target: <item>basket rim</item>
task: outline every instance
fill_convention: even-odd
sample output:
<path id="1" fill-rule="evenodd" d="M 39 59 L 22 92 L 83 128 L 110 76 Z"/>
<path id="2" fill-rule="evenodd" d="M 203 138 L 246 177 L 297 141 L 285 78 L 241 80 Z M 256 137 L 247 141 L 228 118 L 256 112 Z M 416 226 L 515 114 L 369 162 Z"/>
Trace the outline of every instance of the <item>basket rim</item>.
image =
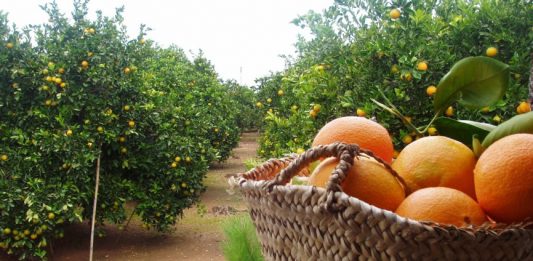
<path id="1" fill-rule="evenodd" d="M 349 195 L 342 191 L 338 191 L 333 194 L 337 202 L 346 208 L 354 207 L 359 205 L 363 208 L 368 208 L 371 212 L 386 215 L 393 215 L 397 220 L 406 222 L 419 229 L 428 230 L 437 230 L 441 229 L 449 232 L 454 231 L 458 231 L 466 233 L 472 233 L 476 234 L 480 233 L 485 234 L 489 233 L 498 235 L 504 233 L 512 231 L 524 231 L 528 233 L 533 233 L 533 220 L 528 220 L 521 222 L 509 224 L 492 222 L 488 221 L 479 226 L 471 225 L 464 227 L 458 227 L 454 225 L 444 224 L 428 221 L 420 221 L 400 216 L 395 213 L 395 212 L 380 208 L 357 198 Z M 304 192 L 318 193 L 321 196 L 326 196 L 327 190 L 324 188 L 308 185 L 294 185 L 289 183 L 285 185 L 275 185 L 270 193 L 266 188 L 270 180 L 256 180 L 244 177 L 244 173 L 239 173 L 233 182 L 239 187 L 240 191 L 251 190 L 262 191 L 267 194 L 276 193 L 290 193 L 292 190 Z M 331 211 L 326 209 L 322 206 L 317 206 L 323 208 L 323 211 Z M 279 159 L 270 159 L 270 161 L 275 160 Z M 284 158 L 280 160 L 286 160 Z"/>

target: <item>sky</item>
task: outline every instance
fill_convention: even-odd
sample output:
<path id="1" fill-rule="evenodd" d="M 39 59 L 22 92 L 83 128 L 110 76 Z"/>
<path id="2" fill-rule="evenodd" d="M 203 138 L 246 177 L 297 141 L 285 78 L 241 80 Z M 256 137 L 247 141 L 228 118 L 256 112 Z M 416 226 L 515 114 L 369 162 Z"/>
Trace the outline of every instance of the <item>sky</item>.
<path id="1" fill-rule="evenodd" d="M 183 49 L 190 55 L 196 54 L 200 48 L 213 65 L 223 80 L 233 79 L 242 84 L 252 86 L 255 79 L 284 69 L 286 62 L 279 56 L 294 54 L 298 34 L 305 34 L 309 33 L 292 24 L 292 20 L 312 10 L 319 12 L 333 4 L 333 0 L 178 0 L 174 1 L 168 0 L 91 0 L 89 3 L 90 17 L 95 17 L 95 10 L 102 10 L 105 15 L 113 16 L 116 7 L 125 6 L 124 19 L 131 37 L 137 36 L 140 24 L 145 24 L 152 29 L 146 37 L 165 47 L 174 44 Z M 0 10 L 7 12 L 9 21 L 16 24 L 19 28 L 29 24 L 41 24 L 47 20 L 47 15 L 38 6 L 50 1 L 46 0 L 0 0 Z M 56 0 L 60 8 L 65 13 L 70 14 L 72 7 L 72 0 Z"/>

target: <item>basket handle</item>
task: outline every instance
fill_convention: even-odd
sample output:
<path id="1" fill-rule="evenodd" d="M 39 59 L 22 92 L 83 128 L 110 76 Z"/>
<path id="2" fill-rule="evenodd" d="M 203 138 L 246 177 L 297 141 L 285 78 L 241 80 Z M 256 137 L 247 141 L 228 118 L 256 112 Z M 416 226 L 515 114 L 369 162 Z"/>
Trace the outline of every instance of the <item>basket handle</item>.
<path id="1" fill-rule="evenodd" d="M 391 167 L 391 166 L 379 157 L 375 156 L 373 152 L 365 149 L 361 149 L 358 145 L 341 143 L 328 144 L 330 145 L 321 145 L 313 148 L 307 151 L 296 158 L 272 180 L 268 181 L 265 185 L 268 191 L 272 191 L 273 187 L 279 185 L 284 185 L 290 181 L 294 176 L 311 163 L 321 158 L 329 157 L 333 156 L 339 159 L 339 163 L 331 175 L 326 186 L 326 208 L 329 210 L 339 210 L 341 206 L 336 206 L 334 202 L 334 193 L 342 191 L 341 183 L 346 177 L 354 162 L 354 158 L 364 154 L 376 160 L 384 166 L 398 181 L 407 195 L 409 191 L 404 180 Z"/>
<path id="2" fill-rule="evenodd" d="M 293 161 L 297 158 L 298 154 L 292 154 L 280 159 L 271 159 L 252 169 L 246 172 L 247 173 L 237 174 L 246 180 L 259 180 L 264 176 L 268 176 L 272 175 L 277 172 L 278 172 L 286 167 Z"/>

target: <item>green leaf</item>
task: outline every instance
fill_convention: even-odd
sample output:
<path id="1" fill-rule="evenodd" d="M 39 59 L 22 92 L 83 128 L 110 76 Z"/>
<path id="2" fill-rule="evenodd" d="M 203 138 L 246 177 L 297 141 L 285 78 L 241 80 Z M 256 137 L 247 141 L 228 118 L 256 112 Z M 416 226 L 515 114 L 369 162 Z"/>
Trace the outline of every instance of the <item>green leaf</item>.
<path id="1" fill-rule="evenodd" d="M 440 117 L 435 120 L 434 124 L 441 135 L 457 140 L 471 148 L 473 143 L 473 136 L 475 135 L 481 140 L 486 136 L 487 136 L 489 132 L 486 128 L 489 128 L 489 124 L 479 126 L 478 123 L 467 121 L 460 121 L 452 119 L 445 117 Z"/>
<path id="2" fill-rule="evenodd" d="M 496 128 L 497 126 L 491 124 L 480 122 L 473 121 L 467 120 L 458 120 L 459 122 L 464 123 L 475 126 L 482 129 L 487 130 L 485 131 L 489 132 Z"/>
<path id="3" fill-rule="evenodd" d="M 509 66 L 494 59 L 486 57 L 470 57 L 463 59 L 455 64 L 452 68 L 440 81 L 438 87 L 438 91 L 435 96 L 434 103 L 434 107 L 435 111 L 442 111 L 457 100 L 466 107 L 475 108 L 479 108 L 492 105 L 502 98 L 508 85 L 509 79 Z"/>
<path id="4" fill-rule="evenodd" d="M 503 123 L 490 132 L 484 139 L 482 145 L 484 149 L 488 148 L 491 144 L 500 139 L 506 136 L 519 133 L 529 133 L 533 134 L 533 111 L 528 113 L 515 116 L 508 120 Z"/>

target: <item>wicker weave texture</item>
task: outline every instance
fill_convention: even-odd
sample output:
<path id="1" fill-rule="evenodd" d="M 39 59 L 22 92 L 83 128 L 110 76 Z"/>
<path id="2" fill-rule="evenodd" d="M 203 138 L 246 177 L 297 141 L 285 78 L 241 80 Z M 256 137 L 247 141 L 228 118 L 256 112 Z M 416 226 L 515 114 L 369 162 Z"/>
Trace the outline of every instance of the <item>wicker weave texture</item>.
<path id="1" fill-rule="evenodd" d="M 291 157 L 280 160 L 271 160 L 264 165 L 242 175 L 239 181 L 241 191 L 247 203 L 267 260 L 514 260 L 533 260 L 533 230 L 520 225 L 497 228 L 484 227 L 478 228 L 459 228 L 419 222 L 403 218 L 391 212 L 375 207 L 341 192 L 332 190 L 336 185 L 331 183 L 328 189 L 305 186 L 284 185 L 288 177 L 300 172 L 307 163 L 323 155 L 331 155 L 340 156 L 346 149 L 339 150 L 331 146 L 327 148 L 319 148 L 306 153 L 298 158 Z M 276 166 L 288 166 L 275 177 L 268 171 L 280 171 Z M 352 152 L 359 153 L 358 149 L 349 148 Z M 333 202 L 336 208 L 332 208 L 327 204 Z M 264 178 L 271 177 L 271 181 Z"/>

